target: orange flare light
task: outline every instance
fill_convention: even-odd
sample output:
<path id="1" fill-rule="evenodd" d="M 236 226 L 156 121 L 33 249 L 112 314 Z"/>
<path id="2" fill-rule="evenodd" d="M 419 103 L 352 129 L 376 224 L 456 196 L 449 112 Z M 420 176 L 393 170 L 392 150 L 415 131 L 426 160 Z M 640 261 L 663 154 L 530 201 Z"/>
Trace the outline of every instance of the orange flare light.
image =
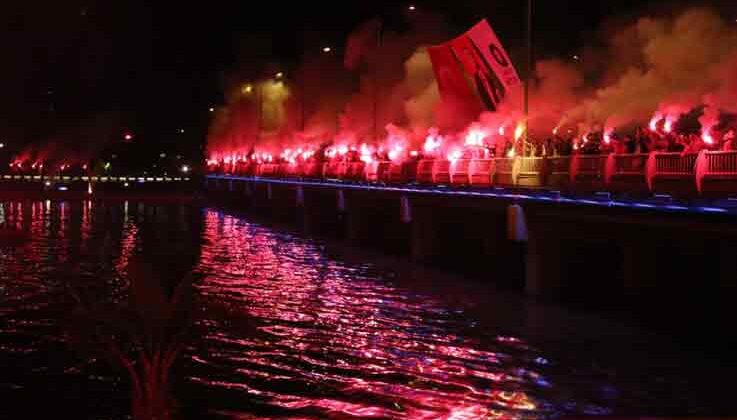
<path id="1" fill-rule="evenodd" d="M 480 130 L 476 129 L 470 129 L 465 139 L 465 146 L 483 146 L 483 141 L 486 136 L 486 133 Z"/>
<path id="2" fill-rule="evenodd" d="M 520 122 L 516 127 L 514 135 L 515 141 L 519 140 L 526 131 L 526 126 L 524 123 Z"/>

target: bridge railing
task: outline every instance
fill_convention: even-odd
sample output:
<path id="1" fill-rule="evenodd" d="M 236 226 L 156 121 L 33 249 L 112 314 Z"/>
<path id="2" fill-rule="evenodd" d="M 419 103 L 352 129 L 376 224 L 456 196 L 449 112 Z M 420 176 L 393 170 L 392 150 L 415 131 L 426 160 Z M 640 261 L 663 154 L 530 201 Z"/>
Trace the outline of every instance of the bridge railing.
<path id="1" fill-rule="evenodd" d="M 540 157 L 520 157 L 516 159 L 514 172 L 515 185 L 534 187 L 538 187 L 545 184 L 546 174 L 546 158 Z"/>
<path id="2" fill-rule="evenodd" d="M 541 158 L 527 157 L 484 159 L 463 159 L 453 162 L 443 159 L 425 159 L 415 162 L 402 164 L 382 161 L 368 163 L 331 161 L 323 163 L 315 161 L 298 165 L 265 163 L 238 166 L 236 175 L 254 175 L 262 177 L 303 177 L 313 179 L 340 179 L 355 181 L 402 183 L 416 180 L 419 184 L 425 184 L 487 187 L 492 185 L 509 186 L 541 186 L 558 187 L 558 183 L 573 181 L 572 189 L 587 188 L 575 183 L 595 181 L 602 188 L 615 188 L 627 190 L 628 183 L 632 183 L 632 189 L 646 187 L 650 191 L 656 191 L 655 185 L 666 186 L 659 181 L 675 181 L 703 193 L 707 185 L 710 192 L 718 187 L 720 191 L 732 194 L 737 193 L 737 151 L 703 151 L 699 154 L 687 153 L 662 153 L 615 155 L 580 155 Z M 677 184 L 673 189 L 683 193 Z"/>
<path id="3" fill-rule="evenodd" d="M 380 182 L 384 182 L 388 179 L 386 175 L 391 164 L 391 162 L 387 161 L 372 161 L 366 165 L 365 177 L 367 182 L 374 183 Z"/>
<path id="4" fill-rule="evenodd" d="M 259 167 L 259 171 L 258 175 L 262 177 L 273 177 L 277 175 L 277 165 L 273 163 L 262 163 Z"/>
<path id="5" fill-rule="evenodd" d="M 699 154 L 695 153 L 667 153 L 655 152 L 650 155 L 647 167 L 647 180 L 650 191 L 654 191 L 656 183 L 662 180 L 672 180 L 686 184 L 691 183 L 692 186 L 695 181 L 695 170 L 696 164 Z"/>
<path id="6" fill-rule="evenodd" d="M 494 158 L 495 169 L 494 184 L 497 185 L 501 185 L 512 186 L 516 185 L 515 166 L 516 158 Z"/>
<path id="7" fill-rule="evenodd" d="M 547 158 L 547 173 L 546 184 L 552 187 L 558 188 L 565 187 L 570 183 L 571 175 L 572 156 L 556 156 Z"/>
<path id="8" fill-rule="evenodd" d="M 728 182 L 733 187 L 732 192 L 737 192 L 737 151 L 718 151 L 712 152 L 703 150 L 697 159 L 696 166 L 696 180 L 697 188 L 700 193 L 704 192 L 706 182 L 713 181 L 718 181 L 722 183 Z"/>
<path id="9" fill-rule="evenodd" d="M 335 161 L 330 161 L 323 164 L 323 178 L 328 179 L 339 179 L 341 166 L 345 162 Z"/>
<path id="10" fill-rule="evenodd" d="M 417 183 L 425 185 L 433 184 L 433 173 L 434 159 L 423 159 L 418 162 L 417 173 Z"/>
<path id="11" fill-rule="evenodd" d="M 282 177 L 291 177 L 296 171 L 296 164 L 291 164 L 287 162 L 282 162 L 278 164 L 277 165 L 277 176 Z"/>
<path id="12" fill-rule="evenodd" d="M 322 165 L 317 161 L 310 161 L 305 163 L 302 175 L 303 177 L 311 179 L 317 179 L 321 177 L 321 172 Z"/>
<path id="13" fill-rule="evenodd" d="M 433 166 L 433 183 L 439 185 L 451 185 L 451 162 L 447 160 L 443 159 L 435 159 Z"/>
<path id="14" fill-rule="evenodd" d="M 592 181 L 594 182 L 603 181 L 605 165 L 607 159 L 607 155 L 584 155 L 578 154 L 572 156 L 570 171 L 571 181 L 574 183 Z"/>
<path id="15" fill-rule="evenodd" d="M 472 187 L 487 187 L 491 185 L 495 170 L 495 163 L 493 159 L 472 159 L 469 169 L 469 181 Z"/>
<path id="16" fill-rule="evenodd" d="M 451 165 L 451 184 L 455 186 L 466 186 L 470 184 L 469 172 L 472 159 L 460 159 L 455 161 Z"/>
<path id="17" fill-rule="evenodd" d="M 404 166 L 400 163 L 395 162 L 391 162 L 386 172 L 386 182 L 394 184 L 400 184 L 406 182 L 406 178 L 404 170 Z"/>
<path id="18" fill-rule="evenodd" d="M 349 180 L 355 181 L 359 181 L 364 179 L 364 174 L 366 166 L 365 162 L 359 161 L 351 162 L 347 165 L 346 169 L 345 178 Z"/>
<path id="19" fill-rule="evenodd" d="M 641 179 L 644 183 L 647 177 L 648 163 L 652 155 L 646 154 L 609 154 L 607 158 L 605 166 L 605 181 L 608 186 L 614 179 L 632 179 L 636 181 Z"/>

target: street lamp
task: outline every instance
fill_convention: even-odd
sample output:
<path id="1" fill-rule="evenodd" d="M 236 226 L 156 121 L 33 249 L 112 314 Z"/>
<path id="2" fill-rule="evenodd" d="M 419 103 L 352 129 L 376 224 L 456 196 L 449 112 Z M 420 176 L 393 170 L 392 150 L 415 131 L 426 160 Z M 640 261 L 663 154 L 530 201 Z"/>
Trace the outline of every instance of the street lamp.
<path id="1" fill-rule="evenodd" d="M 409 5 L 408 8 L 409 11 L 415 11 L 416 9 L 417 8 L 413 5 Z"/>
<path id="2" fill-rule="evenodd" d="M 532 28 L 533 20 L 533 12 L 534 0 L 527 0 L 526 32 L 527 50 L 526 71 L 524 89 L 524 104 L 525 126 L 525 140 L 529 141 L 529 123 L 530 101 L 530 84 L 532 77 L 533 49 L 532 50 L 533 38 Z"/>
<path id="3" fill-rule="evenodd" d="M 325 53 L 328 53 L 332 51 L 331 47 L 327 46 L 326 46 L 321 50 Z"/>
<path id="4" fill-rule="evenodd" d="M 182 165 L 181 170 L 182 173 L 189 173 L 190 169 L 191 168 L 187 165 Z"/>
<path id="5" fill-rule="evenodd" d="M 209 112 L 214 112 L 215 110 L 215 108 L 214 107 L 210 107 L 209 110 Z"/>
<path id="6" fill-rule="evenodd" d="M 275 75 L 275 79 L 278 80 L 282 79 L 284 77 L 284 73 L 282 72 L 277 72 Z"/>

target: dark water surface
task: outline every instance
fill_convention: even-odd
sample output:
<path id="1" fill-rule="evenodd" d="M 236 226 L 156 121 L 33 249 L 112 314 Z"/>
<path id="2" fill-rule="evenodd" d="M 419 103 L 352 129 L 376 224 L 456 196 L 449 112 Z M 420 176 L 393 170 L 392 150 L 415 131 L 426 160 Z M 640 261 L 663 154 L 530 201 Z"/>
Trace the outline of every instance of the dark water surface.
<path id="1" fill-rule="evenodd" d="M 0 244 L 0 418 L 48 418 L 51 411 L 63 418 L 118 419 L 128 414 L 128 380 L 103 363 L 71 350 L 64 337 L 65 285 L 72 281 L 105 294 L 111 302 L 125 298 L 129 265 L 133 258 L 144 257 L 164 281 L 173 281 L 191 271 L 195 273 L 197 315 L 188 347 L 173 372 L 175 396 L 186 418 L 270 418 L 315 419 L 374 418 L 451 419 L 529 418 L 593 415 L 723 415 L 737 412 L 730 401 L 734 368 L 726 363 L 682 351 L 649 334 L 497 293 L 487 286 L 426 273 L 390 269 L 366 256 L 337 256 L 323 244 L 253 224 L 240 216 L 183 205 L 156 206 L 141 203 L 43 202 L 0 202 L 0 224 L 26 231 L 29 241 Z"/>

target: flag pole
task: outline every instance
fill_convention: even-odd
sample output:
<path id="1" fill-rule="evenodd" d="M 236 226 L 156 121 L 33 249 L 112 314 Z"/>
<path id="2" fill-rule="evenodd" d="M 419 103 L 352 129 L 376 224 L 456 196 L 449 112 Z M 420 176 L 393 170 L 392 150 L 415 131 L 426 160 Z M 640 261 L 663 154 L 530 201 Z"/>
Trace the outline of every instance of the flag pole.
<path id="1" fill-rule="evenodd" d="M 524 104 L 525 126 L 525 141 L 529 143 L 529 134 L 530 88 L 530 83 L 532 79 L 532 68 L 533 58 L 532 41 L 533 43 L 532 34 L 533 6 L 533 0 L 527 0 L 526 21 L 527 58 L 526 63 L 526 76 L 524 94 Z"/>

